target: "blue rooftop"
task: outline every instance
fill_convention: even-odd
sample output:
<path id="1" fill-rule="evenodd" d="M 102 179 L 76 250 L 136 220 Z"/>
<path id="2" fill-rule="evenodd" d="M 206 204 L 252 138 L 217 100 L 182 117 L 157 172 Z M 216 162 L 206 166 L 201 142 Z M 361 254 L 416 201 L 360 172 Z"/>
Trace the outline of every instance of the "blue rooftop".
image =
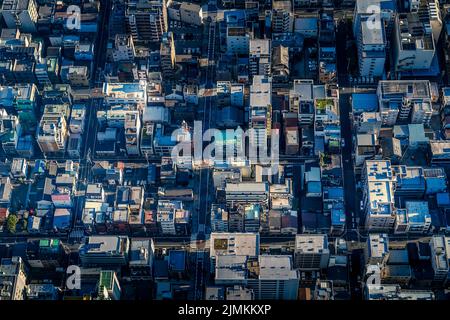
<path id="1" fill-rule="evenodd" d="M 378 98 L 376 94 L 374 93 L 353 93 L 352 96 L 352 105 L 353 111 L 358 112 L 376 112 L 378 109 Z"/>

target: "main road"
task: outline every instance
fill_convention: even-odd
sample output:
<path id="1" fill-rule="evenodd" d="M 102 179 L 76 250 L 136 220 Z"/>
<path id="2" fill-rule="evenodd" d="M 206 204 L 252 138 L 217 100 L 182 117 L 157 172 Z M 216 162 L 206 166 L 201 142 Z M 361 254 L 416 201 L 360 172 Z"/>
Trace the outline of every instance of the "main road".
<path id="1" fill-rule="evenodd" d="M 203 242 L 206 238 L 207 227 L 208 215 L 210 208 L 213 188 L 211 184 L 211 171 L 208 167 L 200 170 L 198 177 L 198 206 L 196 209 L 196 220 L 193 224 L 192 233 L 197 241 Z M 204 49 L 206 54 L 207 64 L 204 76 L 204 85 L 205 89 L 213 89 L 215 85 L 215 80 L 214 78 L 216 61 L 215 57 L 216 41 L 216 31 L 217 27 L 216 17 L 217 7 L 215 1 L 211 0 L 208 4 L 208 8 L 207 17 L 205 23 L 204 34 L 207 38 L 207 43 Z M 207 279 L 205 264 L 208 257 L 204 248 L 198 248 L 195 259 L 196 270 L 194 283 L 195 299 L 200 301 L 203 297 L 205 284 L 204 280 Z M 209 129 L 214 118 L 214 96 L 204 96 L 203 103 L 201 112 L 202 116 L 202 126 L 204 131 Z"/>

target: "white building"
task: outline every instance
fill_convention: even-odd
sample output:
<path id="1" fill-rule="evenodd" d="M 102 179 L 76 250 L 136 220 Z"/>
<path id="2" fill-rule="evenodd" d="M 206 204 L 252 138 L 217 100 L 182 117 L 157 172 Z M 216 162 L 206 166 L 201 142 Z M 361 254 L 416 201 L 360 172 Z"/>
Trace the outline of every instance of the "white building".
<path id="1" fill-rule="evenodd" d="M 294 270 L 292 264 L 292 257 L 285 255 L 259 255 L 258 259 L 250 258 L 247 256 L 224 255 L 217 257 L 215 272 L 215 281 L 216 285 L 234 286 L 241 285 L 253 290 L 255 299 L 262 300 L 270 299 L 271 300 L 296 300 L 298 295 L 299 277 L 298 271 Z"/>
<path id="2" fill-rule="evenodd" d="M 253 148 L 257 147 L 262 148 L 267 148 L 268 137 L 270 136 L 272 127 L 271 123 L 272 109 L 272 78 L 259 75 L 254 76 L 252 85 L 250 87 L 250 102 L 249 127 L 251 130 L 249 135 L 250 147 Z"/>
<path id="3" fill-rule="evenodd" d="M 429 123 L 429 108 L 432 104 L 432 94 L 431 85 L 428 80 L 383 80 L 378 83 L 377 93 L 379 101 L 380 113 L 383 125 L 389 126 L 393 126 L 397 120 L 407 120 L 409 117 L 412 109 L 414 116 L 413 116 L 415 123 L 422 120 L 424 124 Z"/>
<path id="4" fill-rule="evenodd" d="M 103 93 L 105 101 L 108 105 L 133 104 L 140 104 L 145 105 L 147 102 L 147 86 L 145 81 L 141 81 L 138 83 L 111 83 L 105 82 L 103 85 Z"/>
<path id="5" fill-rule="evenodd" d="M 97 265 L 105 266 L 120 265 L 125 265 L 128 261 L 128 256 L 130 245 L 129 237 L 123 236 L 91 236 L 87 238 L 85 243 L 80 246 L 79 253 L 81 262 L 84 266 Z"/>
<path id="6" fill-rule="evenodd" d="M 395 181 L 392 172 L 391 164 L 389 160 L 366 160 L 362 171 L 363 191 L 363 205 L 366 216 L 365 221 L 365 226 L 369 231 L 376 230 L 388 232 L 393 228 L 395 221 L 394 183 Z"/>
<path id="7" fill-rule="evenodd" d="M 408 13 L 404 14 L 399 14 L 396 20 L 394 31 L 393 50 L 395 72 L 422 70 L 429 70 L 432 64 L 435 54 L 435 42 L 433 36 L 432 28 L 429 19 L 426 22 L 415 13 Z"/>
<path id="8" fill-rule="evenodd" d="M 360 24 L 359 28 L 362 29 L 358 33 L 357 44 L 359 68 L 359 75 L 363 77 L 374 77 L 381 78 L 384 72 L 384 66 L 387 54 L 386 49 L 386 40 L 384 26 L 380 28 L 372 28 L 366 19 L 372 19 L 369 17 L 358 20 Z"/>

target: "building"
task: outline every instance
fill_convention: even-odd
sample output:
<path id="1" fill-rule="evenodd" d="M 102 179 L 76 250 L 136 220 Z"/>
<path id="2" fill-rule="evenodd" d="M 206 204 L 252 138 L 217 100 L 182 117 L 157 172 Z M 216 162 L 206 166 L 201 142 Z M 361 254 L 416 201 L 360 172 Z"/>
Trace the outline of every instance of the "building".
<path id="1" fill-rule="evenodd" d="M 310 271 L 324 269 L 328 267 L 330 255 L 330 251 L 328 247 L 328 239 L 327 235 L 303 235 L 297 234 L 295 239 L 294 262 L 294 267 L 302 271 Z"/>
<path id="2" fill-rule="evenodd" d="M 114 62 L 125 61 L 133 61 L 136 54 L 135 48 L 132 36 L 131 35 L 123 34 L 117 34 L 115 37 L 114 45 L 114 49 L 112 55 L 113 60 Z"/>
<path id="3" fill-rule="evenodd" d="M 131 242 L 130 253 L 129 266 L 131 270 L 131 277 L 134 279 L 143 280 L 147 280 L 152 278 L 153 265 L 154 257 L 154 251 L 155 251 L 153 239 L 132 239 Z"/>
<path id="4" fill-rule="evenodd" d="M 289 55 L 289 48 L 281 45 L 273 48 L 272 71 L 272 78 L 274 82 L 281 83 L 288 83 L 290 74 Z"/>
<path id="5" fill-rule="evenodd" d="M 170 20 L 179 21 L 188 25 L 197 26 L 202 26 L 202 14 L 203 14 L 201 6 L 195 3 L 174 1 L 170 0 L 167 5 L 168 16 Z"/>
<path id="6" fill-rule="evenodd" d="M 228 232 L 228 224 L 229 226 L 228 219 L 228 212 L 225 205 L 221 205 L 213 204 L 211 207 L 211 232 Z"/>
<path id="7" fill-rule="evenodd" d="M 157 221 L 161 235 L 189 235 L 190 212 L 184 209 L 183 201 L 173 200 L 158 200 L 157 213 Z"/>
<path id="8" fill-rule="evenodd" d="M 226 200 L 230 205 L 242 203 L 252 203 L 256 202 L 261 203 L 267 203 L 269 199 L 269 184 L 266 182 L 257 183 L 255 182 L 243 182 L 239 183 L 227 183 L 225 187 L 225 194 Z"/>
<path id="9" fill-rule="evenodd" d="M 291 257 L 286 255 L 259 255 L 257 259 L 246 256 L 234 255 L 221 255 L 216 257 L 215 276 L 215 284 L 234 287 L 240 285 L 253 290 L 255 299 L 264 300 L 296 300 L 298 295 L 299 277 L 298 271 L 293 269 Z"/>
<path id="10" fill-rule="evenodd" d="M 433 281 L 440 284 L 444 283 L 448 280 L 449 274 L 449 263 L 450 243 L 450 239 L 447 237 L 439 235 L 435 235 L 430 239 L 431 257 L 431 263 L 433 270 L 434 275 L 433 277 Z"/>
<path id="11" fill-rule="evenodd" d="M 395 180 L 395 195 L 398 196 L 421 197 L 424 195 L 426 188 L 426 184 L 424 174 L 424 169 L 421 167 L 399 165 L 397 166 L 392 166 L 392 168 Z"/>
<path id="12" fill-rule="evenodd" d="M 400 13 L 396 18 L 396 22 L 394 28 L 393 53 L 395 72 L 400 74 L 405 73 L 405 74 L 414 75 L 421 71 L 434 76 L 439 72 L 433 64 L 436 63 L 435 58 L 435 40 L 429 18 L 421 17 L 416 13 Z"/>
<path id="13" fill-rule="evenodd" d="M 67 78 L 69 83 L 72 87 L 88 87 L 89 85 L 89 70 L 87 66 L 72 66 L 68 68 Z"/>
<path id="14" fill-rule="evenodd" d="M 105 82 L 103 85 L 103 93 L 105 101 L 108 105 L 119 105 L 136 104 L 140 104 L 145 105 L 147 102 L 147 85 L 145 81 L 141 81 L 138 83 L 111 83 Z"/>
<path id="15" fill-rule="evenodd" d="M 428 202 L 422 201 L 405 201 L 405 209 L 397 209 L 395 228 L 395 233 L 412 233 L 425 234 L 430 231 L 432 219 L 429 210 Z"/>
<path id="16" fill-rule="evenodd" d="M 260 238 L 259 233 L 241 233 L 235 232 L 231 233 L 225 232 L 221 233 L 217 233 L 213 232 L 210 237 L 210 256 L 213 261 L 217 256 L 222 255 L 243 256 L 256 257 L 259 255 L 260 247 Z"/>
<path id="17" fill-rule="evenodd" d="M 431 159 L 431 163 L 434 164 L 441 164 L 445 165 L 450 163 L 450 141 L 448 140 L 430 140 Z"/>
<path id="18" fill-rule="evenodd" d="M 49 153 L 64 153 L 66 144 L 69 132 L 67 126 L 66 119 L 63 115 L 57 114 L 44 114 L 41 119 L 38 129 L 37 134 L 37 141 L 39 146 L 41 150 L 44 154 Z"/>
<path id="19" fill-rule="evenodd" d="M 386 264 L 388 260 L 389 256 L 389 239 L 387 234 L 369 234 L 367 240 L 366 246 L 364 251 L 365 261 L 366 265 L 378 265 L 382 266 Z"/>
<path id="20" fill-rule="evenodd" d="M 246 28 L 242 26 L 228 26 L 226 32 L 227 53 L 234 55 L 243 55 L 249 53 L 250 39 L 250 35 Z"/>
<path id="21" fill-rule="evenodd" d="M 8 28 L 13 29 L 18 29 L 22 32 L 27 33 L 32 33 L 37 31 L 38 11 L 38 7 L 35 0 L 5 0 L 2 5 L 2 15 L 5 22 Z"/>
<path id="22" fill-rule="evenodd" d="M 292 1 L 280 0 L 273 0 L 272 5 L 272 10 L 269 14 L 271 15 L 271 23 L 272 33 L 287 33 L 293 31 L 294 17 L 292 5 Z"/>
<path id="23" fill-rule="evenodd" d="M 25 298 L 26 283 L 27 277 L 25 271 L 25 266 L 23 261 L 21 257 L 15 256 L 11 258 L 2 258 L 0 266 L 0 300 L 24 300 Z"/>
<path id="24" fill-rule="evenodd" d="M 362 172 L 363 209 L 365 212 L 365 227 L 370 231 L 376 230 L 389 232 L 393 228 L 395 220 L 394 184 L 395 182 L 392 172 L 391 164 L 389 160 L 366 160 Z"/>
<path id="25" fill-rule="evenodd" d="M 140 142 L 141 126 L 141 122 L 139 114 L 136 110 L 133 112 L 127 112 L 125 118 L 124 128 L 125 140 L 125 144 L 126 150 L 128 155 L 140 155 Z"/>
<path id="26" fill-rule="evenodd" d="M 163 77 L 169 79 L 173 77 L 174 75 L 176 65 L 175 64 L 176 57 L 175 54 L 175 43 L 173 37 L 173 32 L 165 32 L 162 36 L 160 47 L 160 57 L 161 69 Z"/>
<path id="27" fill-rule="evenodd" d="M 122 266 L 127 264 L 130 245 L 129 237 L 123 236 L 88 236 L 84 244 L 82 244 L 79 250 L 80 259 L 83 266 Z"/>
<path id="28" fill-rule="evenodd" d="M 423 123 L 427 126 L 431 117 L 430 110 L 431 112 L 432 98 L 433 100 L 431 85 L 428 80 L 383 80 L 378 83 L 377 93 L 379 101 L 379 110 L 383 125 L 392 126 L 398 121 L 407 121 L 412 112 L 414 123 Z"/>
<path id="29" fill-rule="evenodd" d="M 249 136 L 250 150 L 256 151 L 257 146 L 260 150 L 264 150 L 262 154 L 266 155 L 267 153 L 268 139 L 271 134 L 272 124 L 272 79 L 269 77 L 259 75 L 254 76 L 252 85 L 250 87 L 250 104 L 249 117 L 249 127 L 251 130 Z M 252 156 L 256 156 L 256 153 Z"/>
<path id="30" fill-rule="evenodd" d="M 121 288 L 117 277 L 116 272 L 108 270 L 106 271 L 101 270 L 98 288 L 98 300 L 120 300 L 121 294 Z"/>
<path id="31" fill-rule="evenodd" d="M 58 300 L 58 297 L 60 290 L 52 284 L 50 283 L 35 283 L 37 284 L 32 283 L 28 285 L 27 284 L 26 293 L 26 299 L 29 300 Z"/>
<path id="32" fill-rule="evenodd" d="M 167 32 L 168 24 L 166 0 L 132 0 L 127 2 L 126 12 L 125 16 L 127 17 L 129 29 L 135 43 L 158 43 L 161 41 L 163 33 Z"/>
<path id="33" fill-rule="evenodd" d="M 409 290 L 403 289 L 398 285 L 372 284 L 370 284 L 365 286 L 364 295 L 366 300 L 430 300 L 434 300 L 436 295 L 430 290 Z"/>
<path id="34" fill-rule="evenodd" d="M 271 72 L 271 40 L 267 39 L 250 39 L 249 46 L 249 72 L 251 76 L 259 75 L 262 76 L 270 76 Z"/>
<path id="35" fill-rule="evenodd" d="M 384 68 L 386 56 L 386 39 L 384 27 L 378 28 L 373 28 L 368 20 L 369 19 L 374 19 L 370 17 L 361 18 L 359 21 L 360 27 L 359 25 L 360 30 L 358 33 L 357 43 L 359 70 L 359 76 L 373 78 L 381 78 L 384 72 Z"/>

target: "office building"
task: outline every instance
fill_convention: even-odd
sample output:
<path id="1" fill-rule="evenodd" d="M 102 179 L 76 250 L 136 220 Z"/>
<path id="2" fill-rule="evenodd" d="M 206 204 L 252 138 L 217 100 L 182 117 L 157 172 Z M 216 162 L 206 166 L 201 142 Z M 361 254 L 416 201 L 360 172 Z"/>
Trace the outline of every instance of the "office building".
<path id="1" fill-rule="evenodd" d="M 328 247 L 328 239 L 327 235 L 296 235 L 295 243 L 294 258 L 294 264 L 295 268 L 304 271 L 310 271 L 324 269 L 328 267 L 330 255 L 330 251 Z"/>
<path id="2" fill-rule="evenodd" d="M 79 252 L 81 263 L 85 266 L 122 266 L 127 264 L 130 245 L 129 237 L 123 236 L 89 236 L 81 246 Z"/>
<path id="3" fill-rule="evenodd" d="M 259 255 L 257 259 L 246 256 L 228 255 L 217 256 L 215 270 L 215 285 L 233 286 L 241 285 L 252 290 L 256 299 L 263 300 L 296 300 L 298 295 L 299 277 L 298 271 L 293 269 L 291 257 L 286 255 Z"/>
<path id="4" fill-rule="evenodd" d="M 394 185 L 394 180 L 392 172 L 391 164 L 389 160 L 366 160 L 362 171 L 363 191 L 363 209 L 365 213 L 365 228 L 370 231 L 376 230 L 389 232 L 394 225 L 395 219 Z"/>
<path id="5" fill-rule="evenodd" d="M 369 234 L 367 240 L 366 246 L 364 252 L 365 259 L 365 263 L 369 265 L 378 265 L 383 266 L 387 263 L 389 256 L 389 239 L 387 234 Z"/>
<path id="6" fill-rule="evenodd" d="M 252 77 L 257 75 L 264 76 L 270 76 L 271 72 L 271 40 L 267 39 L 250 39 L 249 46 L 249 72 Z"/>

